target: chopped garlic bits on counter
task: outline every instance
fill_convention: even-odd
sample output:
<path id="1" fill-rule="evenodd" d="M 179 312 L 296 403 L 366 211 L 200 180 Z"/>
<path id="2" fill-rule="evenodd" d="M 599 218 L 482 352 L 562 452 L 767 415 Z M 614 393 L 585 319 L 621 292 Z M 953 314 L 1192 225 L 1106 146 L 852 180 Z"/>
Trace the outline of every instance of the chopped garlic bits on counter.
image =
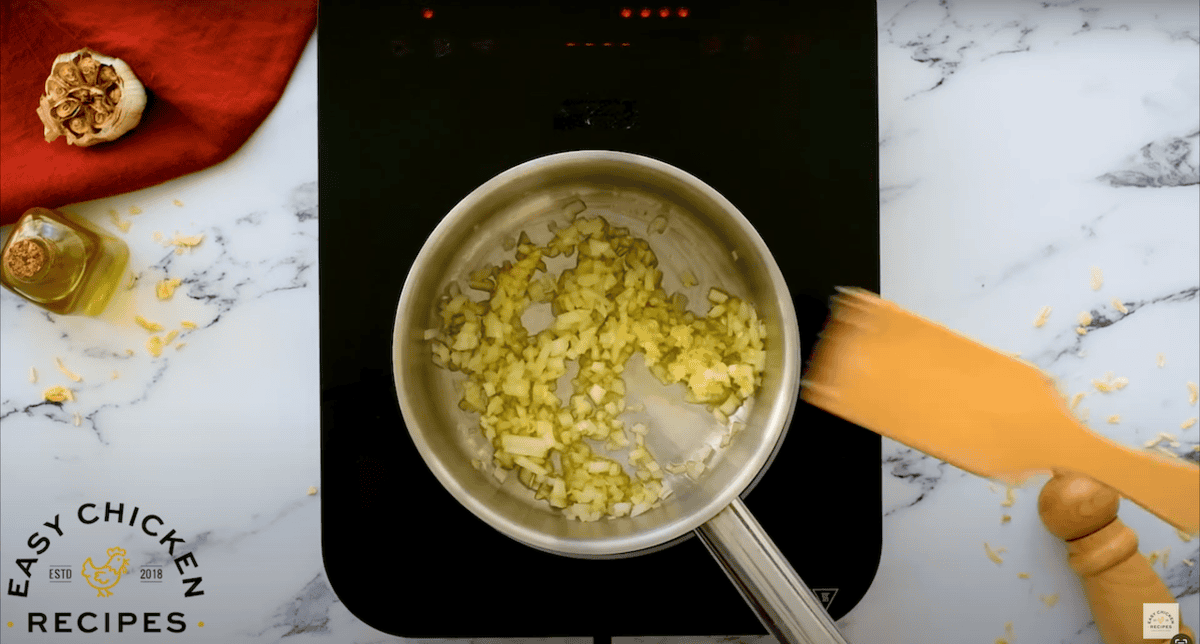
<path id="1" fill-rule="evenodd" d="M 1171 547 L 1167 547 L 1162 549 L 1153 551 L 1146 555 L 1148 562 L 1152 566 L 1161 559 L 1163 571 L 1166 570 Z"/>
<path id="2" fill-rule="evenodd" d="M 43 396 L 44 400 L 51 402 L 75 401 L 73 391 L 63 386 L 54 386 L 47 389 L 43 392 Z"/>
<path id="3" fill-rule="evenodd" d="M 1101 269 L 1097 267 L 1091 267 L 1091 286 L 1092 290 L 1099 290 L 1103 284 L 1103 274 Z"/>
<path id="4" fill-rule="evenodd" d="M 1200 398 L 1200 385 L 1194 382 L 1187 382 L 1187 387 L 1189 392 L 1188 403 L 1195 406 Z"/>
<path id="5" fill-rule="evenodd" d="M 1108 372 L 1105 376 L 1104 380 L 1094 379 L 1091 381 L 1093 385 L 1097 390 L 1105 393 L 1119 390 L 1125 387 L 1129 382 L 1128 378 L 1122 377 L 1114 378 L 1114 372 Z"/>
<path id="6" fill-rule="evenodd" d="M 627 458 L 635 476 L 630 476 L 617 460 L 596 453 L 585 439 L 603 441 L 610 452 L 631 445 L 621 415 L 625 410 L 625 381 L 620 377 L 627 361 L 636 351 L 643 354 L 646 367 L 664 385 L 683 383 L 687 402 L 706 405 L 718 420 L 733 414 L 758 389 L 765 366 L 765 326 L 752 305 L 715 288 L 710 290 L 708 315 L 699 316 L 687 310 L 685 297 L 665 293 L 657 259 L 647 242 L 599 217 L 579 218 L 564 228 L 553 227 L 553 239 L 539 248 L 523 232 L 514 246 L 516 261 L 471 272 L 468 286 L 487 293 L 484 301 L 471 300 L 453 283 L 439 305 L 440 328 L 426 335 L 435 365 L 467 375 L 459 407 L 479 414 L 479 428 L 493 446 L 497 478 L 502 470 L 516 470 L 519 481 L 568 517 L 584 521 L 640 515 L 671 492 L 663 482 L 664 472 L 644 442 L 645 426 L 631 429 L 636 441 Z M 550 303 L 554 318 L 548 327 L 532 336 L 522 324 L 521 315 L 534 303 Z M 561 397 L 554 391 L 570 360 L 579 363 L 572 392 Z M 576 263 L 556 278 L 548 273 L 544 258 L 576 255 Z M 682 466 L 693 479 L 703 473 L 705 457 Z M 646 230 L 652 234 L 666 228 L 657 218 Z"/>
<path id="7" fill-rule="evenodd" d="M 1184 421 L 1180 425 L 1181 429 L 1189 429 L 1197 423 L 1198 419 L 1197 417 L 1192 417 Z"/>
<path id="8" fill-rule="evenodd" d="M 1039 312 L 1034 322 L 1034 327 L 1042 327 L 1046 322 L 1052 310 L 1050 306 L 1044 306 Z"/>
<path id="9" fill-rule="evenodd" d="M 159 323 L 150 321 L 139 315 L 135 315 L 135 322 L 146 330 L 152 333 L 162 331 L 164 327 Z"/>
<path id="10" fill-rule="evenodd" d="M 63 362 L 61 358 L 57 357 L 55 359 L 58 369 L 65 375 L 74 382 L 82 382 L 82 377 L 68 369 Z"/>
<path id="11" fill-rule="evenodd" d="M 985 552 L 990 559 L 998 565 L 1003 563 L 1003 559 L 999 555 L 1007 550 L 1003 547 L 993 550 L 987 542 L 984 543 Z"/>
<path id="12" fill-rule="evenodd" d="M 178 278 L 170 278 L 159 281 L 155 287 L 157 297 L 161 300 L 169 300 L 177 287 L 182 283 L 182 279 Z"/>
<path id="13" fill-rule="evenodd" d="M 157 357 L 161 356 L 162 348 L 165 346 L 163 340 L 160 336 L 151 336 L 146 343 L 146 347 L 152 356 Z"/>
<path id="14" fill-rule="evenodd" d="M 1070 405 L 1070 409 L 1073 410 L 1077 407 L 1080 401 L 1087 395 L 1083 392 L 1079 392 L 1074 395 L 1071 401 Z"/>

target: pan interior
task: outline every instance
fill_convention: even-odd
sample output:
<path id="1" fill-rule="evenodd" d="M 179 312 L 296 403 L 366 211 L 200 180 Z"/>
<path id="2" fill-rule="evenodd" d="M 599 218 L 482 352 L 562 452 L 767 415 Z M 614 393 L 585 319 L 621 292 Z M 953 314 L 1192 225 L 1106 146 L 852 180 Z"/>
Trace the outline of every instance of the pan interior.
<path id="1" fill-rule="evenodd" d="M 397 391 L 406 423 L 427 464 L 446 488 L 475 514 L 509 536 L 539 548 L 570 555 L 601 556 L 643 551 L 679 538 L 706 521 L 749 485 L 770 457 L 792 413 L 798 381 L 799 351 L 794 312 L 782 276 L 758 235 L 727 201 L 693 178 L 663 164 L 619 153 L 599 153 L 556 160 L 554 156 L 531 162 L 500 175 L 465 198 L 431 235 L 407 280 L 397 316 L 395 346 Z M 683 385 L 664 386 L 648 372 L 638 352 L 625 365 L 626 405 L 638 410 L 621 414 L 627 428 L 640 421 L 648 424 L 647 447 L 662 466 L 695 459 L 707 445 L 716 448 L 705 472 L 695 481 L 683 474 L 665 474 L 664 483 L 673 492 L 660 506 L 637 517 L 584 522 L 568 520 L 521 484 L 513 472 L 501 483 L 494 474 L 491 446 L 478 427 L 478 415 L 458 409 L 464 375 L 434 366 L 423 331 L 438 326 L 438 302 L 451 282 L 457 282 L 473 300 L 487 296 L 466 286 L 470 271 L 514 257 L 504 240 L 516 240 L 523 231 L 538 246 L 552 239 L 551 227 L 567 227 L 574 217 L 598 216 L 649 242 L 658 259 L 666 293 L 684 293 L 694 314 L 706 314 L 708 287 L 717 287 L 754 304 L 767 327 L 767 362 L 761 390 L 730 419 L 747 424 L 726 449 L 718 447 L 727 429 L 702 406 L 683 402 Z M 553 319 L 548 305 L 534 305 L 522 318 L 532 335 Z M 556 275 L 576 262 L 575 255 L 547 260 L 549 272 Z M 574 367 L 559 381 L 558 397 L 569 397 Z M 681 275 L 690 270 L 699 284 L 685 287 Z M 608 453 L 600 442 L 591 442 L 596 453 Z M 608 454 L 626 464 L 625 451 Z"/>

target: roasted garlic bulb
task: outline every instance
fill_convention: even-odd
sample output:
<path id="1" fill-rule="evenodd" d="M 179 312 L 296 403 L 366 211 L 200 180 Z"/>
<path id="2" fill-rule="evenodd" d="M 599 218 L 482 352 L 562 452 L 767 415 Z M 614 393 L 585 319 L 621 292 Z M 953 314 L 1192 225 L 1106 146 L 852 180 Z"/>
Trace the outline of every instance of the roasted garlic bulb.
<path id="1" fill-rule="evenodd" d="M 145 89 L 127 64 L 122 60 L 102 55 L 85 47 L 75 52 L 59 55 L 55 60 L 37 111 L 43 124 L 46 142 L 50 142 L 65 134 L 68 144 L 83 147 L 117 139 L 138 124 L 146 103 Z"/>

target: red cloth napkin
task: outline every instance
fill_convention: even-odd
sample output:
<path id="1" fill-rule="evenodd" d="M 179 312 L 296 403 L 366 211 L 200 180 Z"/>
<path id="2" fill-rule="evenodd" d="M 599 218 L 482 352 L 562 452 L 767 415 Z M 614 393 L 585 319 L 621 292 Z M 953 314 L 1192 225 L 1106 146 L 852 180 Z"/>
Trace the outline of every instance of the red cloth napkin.
<path id="1" fill-rule="evenodd" d="M 317 24 L 317 0 L 25 0 L 0 3 L 0 204 L 0 224 L 11 223 L 32 206 L 52 207 L 133 191 L 211 166 L 227 158 L 247 140 L 276 104 Z M 64 136 L 47 143 L 36 110 L 55 57 L 84 47 L 125 61 L 147 89 L 148 101 L 139 126 L 115 141 L 82 148 L 67 145 Z"/>

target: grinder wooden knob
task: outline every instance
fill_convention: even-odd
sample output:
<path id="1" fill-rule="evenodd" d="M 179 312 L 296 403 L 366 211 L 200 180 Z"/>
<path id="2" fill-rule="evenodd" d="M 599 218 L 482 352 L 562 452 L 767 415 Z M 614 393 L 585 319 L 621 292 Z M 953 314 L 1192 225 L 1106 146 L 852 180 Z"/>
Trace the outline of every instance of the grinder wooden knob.
<path id="1" fill-rule="evenodd" d="M 1120 496 L 1112 489 L 1088 477 L 1071 473 L 1056 473 L 1044 486 L 1039 497 L 1039 514 L 1050 532 L 1066 541 L 1070 565 L 1079 574 L 1099 632 L 1104 644 L 1144 644 L 1142 624 L 1144 603 L 1177 603 L 1175 598 L 1138 549 L 1138 537 L 1134 531 L 1117 518 Z M 1181 624 L 1179 631 L 1195 637 L 1192 630 Z"/>

